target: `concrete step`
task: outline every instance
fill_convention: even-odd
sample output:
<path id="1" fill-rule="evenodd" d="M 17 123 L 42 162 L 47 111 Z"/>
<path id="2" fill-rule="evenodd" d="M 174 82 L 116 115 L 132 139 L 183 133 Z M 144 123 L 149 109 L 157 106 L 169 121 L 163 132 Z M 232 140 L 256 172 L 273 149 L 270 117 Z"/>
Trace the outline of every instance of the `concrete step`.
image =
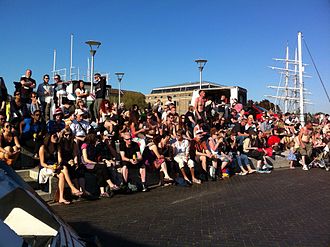
<path id="1" fill-rule="evenodd" d="M 35 167 L 30 169 L 16 170 L 16 173 L 28 184 L 34 189 L 39 196 L 47 202 L 52 201 L 58 187 L 58 179 L 54 177 L 50 177 L 49 180 L 47 190 L 48 188 L 48 192 L 46 192 L 40 189 L 40 186 L 38 182 L 39 167 Z"/>

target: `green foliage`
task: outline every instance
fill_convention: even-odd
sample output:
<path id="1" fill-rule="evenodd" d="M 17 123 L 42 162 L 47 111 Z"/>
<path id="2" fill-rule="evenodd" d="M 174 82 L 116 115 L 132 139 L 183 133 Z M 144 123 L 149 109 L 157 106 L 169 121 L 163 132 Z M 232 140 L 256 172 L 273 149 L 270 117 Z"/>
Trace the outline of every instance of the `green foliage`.
<path id="1" fill-rule="evenodd" d="M 281 110 L 279 106 L 277 104 L 276 106 L 268 100 L 266 99 L 261 100 L 258 104 L 258 102 L 255 103 L 258 105 L 261 107 L 262 107 L 268 110 L 272 110 L 276 112 L 280 112 Z"/>
<path id="2" fill-rule="evenodd" d="M 124 91 L 124 94 L 122 98 L 122 102 L 124 103 L 126 109 L 128 109 L 133 105 L 135 104 L 139 106 L 139 108 L 144 108 L 148 105 L 147 104 L 145 100 L 145 95 L 141 93 L 137 92 Z"/>

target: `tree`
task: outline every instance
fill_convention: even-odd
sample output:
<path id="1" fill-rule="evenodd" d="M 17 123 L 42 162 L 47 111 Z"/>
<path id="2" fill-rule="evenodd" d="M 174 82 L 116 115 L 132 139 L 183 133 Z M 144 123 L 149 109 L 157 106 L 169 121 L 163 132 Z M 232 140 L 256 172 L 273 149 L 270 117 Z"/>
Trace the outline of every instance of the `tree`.
<path id="1" fill-rule="evenodd" d="M 122 102 L 124 103 L 126 109 L 128 109 L 132 107 L 135 104 L 139 106 L 139 108 L 144 108 L 148 105 L 147 104 L 145 100 L 145 95 L 141 93 L 138 92 L 124 91 L 124 94 L 122 98 Z"/>
<path id="2" fill-rule="evenodd" d="M 256 104 L 268 110 L 275 110 L 275 112 L 279 112 L 281 111 L 279 106 L 277 104 L 276 106 L 268 100 L 266 99 L 261 100 L 258 104 L 256 101 Z"/>

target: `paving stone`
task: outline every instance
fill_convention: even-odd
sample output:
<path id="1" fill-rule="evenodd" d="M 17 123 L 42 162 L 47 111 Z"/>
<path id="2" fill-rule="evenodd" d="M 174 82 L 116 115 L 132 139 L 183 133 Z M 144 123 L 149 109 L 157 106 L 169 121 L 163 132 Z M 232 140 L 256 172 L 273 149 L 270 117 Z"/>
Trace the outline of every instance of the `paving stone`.
<path id="1" fill-rule="evenodd" d="M 81 201 L 69 206 L 52 205 L 53 209 L 73 227 L 78 233 L 97 235 L 105 246 L 263 246 L 330 246 L 330 174 L 320 169 L 315 169 L 305 172 L 300 169 L 291 170 L 285 169 L 280 169 L 268 174 L 254 174 L 242 177 L 238 176 L 222 181 L 204 183 L 200 186 L 195 185 L 190 188 L 171 186 L 163 188 L 154 189 L 147 193 L 138 193 L 130 195 L 117 195 L 110 200 Z"/>

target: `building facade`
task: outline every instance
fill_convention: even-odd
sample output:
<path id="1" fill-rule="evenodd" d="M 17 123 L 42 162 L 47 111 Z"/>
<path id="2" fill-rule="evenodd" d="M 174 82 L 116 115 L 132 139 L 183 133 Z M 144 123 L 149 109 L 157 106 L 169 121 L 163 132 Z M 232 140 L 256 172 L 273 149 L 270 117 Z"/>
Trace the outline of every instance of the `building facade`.
<path id="1" fill-rule="evenodd" d="M 184 114 L 187 112 L 189 105 L 195 105 L 192 101 L 196 96 L 200 88 L 200 82 L 192 82 L 188 83 L 179 84 L 171 86 L 161 87 L 152 89 L 151 93 L 146 95 L 146 102 L 152 105 L 156 103 L 159 99 L 163 105 L 167 102 L 168 98 L 166 97 L 171 96 L 173 101 L 177 107 L 177 112 L 180 114 Z M 222 85 L 212 82 L 205 82 L 205 80 L 202 84 L 202 88 L 206 93 L 206 97 L 208 97 L 215 101 L 219 100 L 221 95 L 225 95 L 229 100 L 237 99 L 241 103 L 246 104 L 247 100 L 247 90 L 243 88 L 236 86 L 226 86 Z"/>

